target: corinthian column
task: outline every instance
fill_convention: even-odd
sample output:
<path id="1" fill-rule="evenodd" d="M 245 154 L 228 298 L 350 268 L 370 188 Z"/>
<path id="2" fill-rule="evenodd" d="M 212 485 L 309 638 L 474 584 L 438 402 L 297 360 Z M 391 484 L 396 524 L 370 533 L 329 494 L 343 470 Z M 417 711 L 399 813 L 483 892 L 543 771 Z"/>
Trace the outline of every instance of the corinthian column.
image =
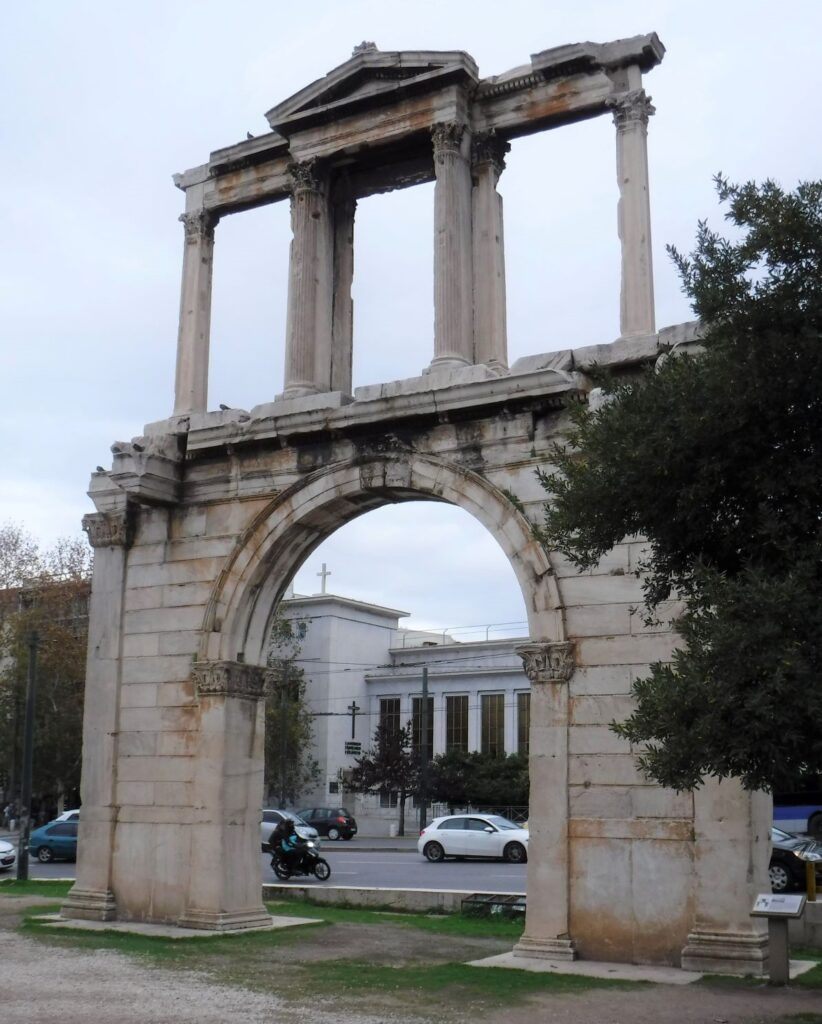
<path id="1" fill-rule="evenodd" d="M 202 209 L 182 214 L 180 218 L 184 226 L 185 237 L 176 369 L 174 415 L 206 411 L 207 403 L 214 232 L 216 220 L 208 211 Z"/>
<path id="2" fill-rule="evenodd" d="M 284 394 L 288 398 L 331 390 L 331 363 L 333 264 L 333 216 L 330 208 L 327 181 L 316 159 L 294 164 L 289 167 L 292 183 L 291 206 L 292 239 L 290 256 Z"/>
<path id="3" fill-rule="evenodd" d="M 434 164 L 436 177 L 434 205 L 435 234 L 434 265 L 435 354 L 431 369 L 452 369 L 473 364 L 473 311 L 471 201 L 472 186 L 469 159 L 470 139 L 463 125 L 454 123 L 441 123 L 433 126 Z"/>
<path id="4" fill-rule="evenodd" d="M 84 517 L 83 526 L 94 549 L 93 575 L 90 604 L 83 728 L 81 788 L 82 816 L 75 882 L 61 910 L 62 917 L 108 921 L 117 917 L 113 888 L 114 833 L 117 814 L 117 746 L 122 664 L 122 633 L 127 552 L 131 539 L 131 519 L 127 508 L 119 512 L 94 513 Z"/>
<path id="5" fill-rule="evenodd" d="M 505 275 L 502 198 L 495 188 L 505 165 L 504 156 L 511 147 L 492 131 L 475 135 L 472 142 L 473 214 L 474 333 L 474 357 L 476 363 L 486 365 L 500 373 L 507 371 L 507 343 Z"/>
<path id="6" fill-rule="evenodd" d="M 528 859 L 526 924 L 524 934 L 514 950 L 515 956 L 556 959 L 575 959 L 575 948 L 569 932 L 568 772 L 568 730 L 569 708 L 568 684 L 574 668 L 574 644 L 570 642 L 535 642 L 522 645 L 516 649 L 523 661 L 525 672 L 531 683 L 530 738 L 529 770 L 531 795 L 529 817 L 530 838 Z"/>
<path id="7" fill-rule="evenodd" d="M 352 390 L 353 324 L 353 309 L 352 288 L 354 268 L 354 226 L 356 207 L 356 200 L 347 195 L 338 196 L 333 205 L 334 216 L 333 265 L 333 301 L 331 390 L 350 394 Z"/>
<path id="8" fill-rule="evenodd" d="M 621 289 L 620 330 L 623 337 L 655 333 L 655 322 L 647 145 L 647 130 L 648 120 L 654 109 L 647 94 L 641 88 L 626 93 L 611 101 L 616 129 L 617 177 L 620 195 L 618 210 L 618 227 L 621 244 Z"/>

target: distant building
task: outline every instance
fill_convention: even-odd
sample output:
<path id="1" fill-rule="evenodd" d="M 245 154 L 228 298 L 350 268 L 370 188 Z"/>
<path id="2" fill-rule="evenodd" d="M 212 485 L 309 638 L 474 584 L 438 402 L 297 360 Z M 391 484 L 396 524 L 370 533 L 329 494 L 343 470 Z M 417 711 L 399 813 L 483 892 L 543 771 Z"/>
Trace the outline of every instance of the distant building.
<path id="1" fill-rule="evenodd" d="M 410 613 L 331 594 L 291 596 L 282 602 L 280 612 L 286 618 L 301 620 L 308 626 L 299 661 L 307 680 L 306 698 L 315 718 L 316 756 L 322 769 L 321 781 L 315 791 L 301 798 L 301 807 L 343 804 L 358 818 L 362 831 L 386 832 L 397 818 L 395 794 L 360 796 L 345 792 L 345 779 L 357 755 L 370 747 L 375 728 L 381 720 L 411 725 L 417 743 L 420 727 L 422 668 L 428 666 L 429 709 L 428 724 L 429 749 L 436 755 L 452 749 L 528 753 L 530 686 L 514 648 L 527 636 L 526 623 L 507 625 L 508 636 L 500 639 L 498 626 L 444 632 L 401 629 L 398 622 Z"/>

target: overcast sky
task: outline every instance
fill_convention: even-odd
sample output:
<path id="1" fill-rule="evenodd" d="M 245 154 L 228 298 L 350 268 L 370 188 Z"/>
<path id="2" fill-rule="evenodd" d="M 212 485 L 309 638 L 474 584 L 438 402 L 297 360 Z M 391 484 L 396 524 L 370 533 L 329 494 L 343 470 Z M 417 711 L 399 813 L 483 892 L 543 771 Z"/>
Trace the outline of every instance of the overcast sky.
<path id="1" fill-rule="evenodd" d="M 698 217 L 720 224 L 711 178 L 720 169 L 733 180 L 772 176 L 788 186 L 820 175 L 821 3 L 744 0 L 671 2 L 439 0 L 288 3 L 142 0 L 136 3 L 31 0 L 4 6 L 0 58 L 0 343 L 3 389 L 0 423 L 0 522 L 19 522 L 45 544 L 79 531 L 90 470 L 111 464 L 110 443 L 140 434 L 143 425 L 171 413 L 182 246 L 182 198 L 170 174 L 204 162 L 212 150 L 268 130 L 263 112 L 346 60 L 360 40 L 374 40 L 381 49 L 463 49 L 472 54 L 485 77 L 528 62 L 530 54 L 573 41 L 599 42 L 656 30 L 669 52 L 644 82 L 658 111 L 648 129 L 658 327 L 692 318 L 664 246 L 691 247 Z M 618 332 L 618 255 L 613 124 L 606 117 L 515 142 L 499 187 L 504 197 L 510 357 L 612 340 Z M 458 509 L 417 503 L 372 513 L 342 529 L 311 556 L 296 579 L 299 592 L 316 592 L 321 561 L 331 568 L 328 590 L 407 609 L 419 624 L 448 626 L 521 621 L 525 612 L 514 577 L 501 552 L 478 525 Z M 365 200 L 358 206 L 355 249 L 355 386 L 417 375 L 432 357 L 432 185 Z M 289 225 L 286 203 L 224 219 L 217 229 L 209 405 L 250 406 L 271 400 L 282 387 Z"/>

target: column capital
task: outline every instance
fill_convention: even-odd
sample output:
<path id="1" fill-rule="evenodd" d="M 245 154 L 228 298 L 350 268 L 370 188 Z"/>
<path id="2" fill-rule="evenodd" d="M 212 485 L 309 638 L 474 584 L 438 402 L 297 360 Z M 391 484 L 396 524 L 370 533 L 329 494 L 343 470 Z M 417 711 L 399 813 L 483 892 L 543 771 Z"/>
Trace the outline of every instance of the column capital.
<path id="1" fill-rule="evenodd" d="M 251 700 L 259 700 L 265 696 L 266 670 L 258 666 L 232 661 L 194 662 L 192 674 L 198 698 L 218 696 L 233 697 Z"/>
<path id="2" fill-rule="evenodd" d="M 438 122 L 431 127 L 431 133 L 435 160 L 441 160 L 447 155 L 459 155 L 462 140 L 466 127 L 463 123 L 456 122 Z"/>
<path id="3" fill-rule="evenodd" d="M 638 89 L 610 98 L 606 102 L 606 106 L 612 110 L 614 123 L 618 131 L 624 131 L 636 124 L 640 124 L 647 128 L 649 117 L 655 113 L 655 109 L 651 102 L 651 98 L 645 93 L 644 89 Z"/>
<path id="4" fill-rule="evenodd" d="M 505 167 L 505 156 L 511 149 L 510 143 L 500 138 L 495 130 L 489 130 L 475 133 L 472 138 L 472 149 L 471 156 L 472 166 L 477 167 L 487 164 L 491 164 L 498 179 Z"/>
<path id="5" fill-rule="evenodd" d="M 120 511 L 91 513 L 84 516 L 82 522 L 82 528 L 86 532 L 89 542 L 93 548 L 112 547 L 130 547 L 133 537 L 133 517 L 128 506 Z"/>
<path id="6" fill-rule="evenodd" d="M 568 682 L 575 668 L 574 656 L 575 644 L 569 640 L 564 642 L 533 642 L 516 646 L 515 651 L 522 659 L 525 673 L 532 684 L 554 683 L 559 684 Z"/>
<path id="7" fill-rule="evenodd" d="M 291 183 L 291 190 L 293 195 L 302 192 L 321 192 L 324 184 L 323 166 L 319 158 L 313 157 L 303 161 L 292 161 L 287 167 Z"/>
<path id="8" fill-rule="evenodd" d="M 212 213 L 204 209 L 181 213 L 178 219 L 184 225 L 185 241 L 188 246 L 205 242 L 213 242 L 214 236 L 214 229 L 219 219 Z"/>

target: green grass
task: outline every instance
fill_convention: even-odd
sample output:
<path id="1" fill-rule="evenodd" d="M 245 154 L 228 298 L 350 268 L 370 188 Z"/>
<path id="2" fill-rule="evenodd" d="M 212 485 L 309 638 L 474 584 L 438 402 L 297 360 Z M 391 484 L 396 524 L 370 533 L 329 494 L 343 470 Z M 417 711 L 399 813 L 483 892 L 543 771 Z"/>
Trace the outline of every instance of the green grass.
<path id="1" fill-rule="evenodd" d="M 0 881 L 0 895 L 21 896 L 34 895 L 48 897 L 64 897 L 68 895 L 69 891 L 74 883 L 70 881 L 30 880 L 26 881 L 19 881 L 15 879 L 7 878 Z"/>

